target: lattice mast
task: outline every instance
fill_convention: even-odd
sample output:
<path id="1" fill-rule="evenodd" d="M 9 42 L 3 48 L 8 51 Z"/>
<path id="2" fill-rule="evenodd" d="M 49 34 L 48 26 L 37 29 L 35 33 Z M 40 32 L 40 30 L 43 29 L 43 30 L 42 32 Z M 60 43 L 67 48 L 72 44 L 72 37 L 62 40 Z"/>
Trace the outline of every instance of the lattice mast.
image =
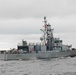
<path id="1" fill-rule="evenodd" d="M 43 25 L 44 28 L 40 30 L 43 31 L 44 35 L 43 33 L 43 39 L 44 43 L 47 47 L 47 50 L 53 50 L 53 29 L 52 29 L 50 24 L 47 24 L 47 21 L 45 16 L 44 19 L 43 23 L 44 21 L 44 27 Z"/>

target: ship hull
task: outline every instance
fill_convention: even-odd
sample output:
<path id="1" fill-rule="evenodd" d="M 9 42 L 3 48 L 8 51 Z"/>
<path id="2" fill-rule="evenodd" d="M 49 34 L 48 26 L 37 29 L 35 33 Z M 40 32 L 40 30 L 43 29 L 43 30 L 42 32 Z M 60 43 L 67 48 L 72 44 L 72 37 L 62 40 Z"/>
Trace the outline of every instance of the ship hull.
<path id="1" fill-rule="evenodd" d="M 36 59 L 46 59 L 53 58 L 64 57 L 73 56 L 71 57 L 76 56 L 76 51 L 70 51 L 56 52 L 50 52 L 52 51 L 48 52 L 49 51 L 45 52 L 34 53 L 20 54 L 0 54 L 0 59 L 3 60 L 17 60 L 22 59 L 23 60 Z"/>
<path id="2" fill-rule="evenodd" d="M 42 59 L 55 58 L 61 57 L 65 57 L 72 56 L 70 57 L 76 56 L 76 51 L 65 51 L 61 52 L 43 52 L 38 54 L 37 58 Z"/>

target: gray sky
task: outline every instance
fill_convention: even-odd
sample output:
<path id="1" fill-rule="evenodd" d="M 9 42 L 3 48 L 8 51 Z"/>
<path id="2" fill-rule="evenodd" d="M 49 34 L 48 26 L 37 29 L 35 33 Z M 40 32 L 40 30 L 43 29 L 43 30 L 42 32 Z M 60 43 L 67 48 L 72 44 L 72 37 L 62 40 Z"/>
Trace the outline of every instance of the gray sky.
<path id="1" fill-rule="evenodd" d="M 54 29 L 55 36 L 57 36 L 64 40 L 65 43 L 69 43 L 69 44 L 73 43 L 74 47 L 76 43 L 74 42 L 76 38 L 76 11 L 76 0 L 0 0 L 0 33 L 1 35 L 6 34 L 24 35 L 28 36 L 26 37 L 23 38 L 29 38 L 31 39 L 35 38 L 36 41 L 36 38 L 39 38 L 41 33 L 40 29 L 43 25 L 43 17 L 46 16 L 48 21 L 52 26 Z M 23 37 L 22 37 L 18 40 L 22 39 Z M 17 40 L 16 37 L 15 39 Z"/>
<path id="2" fill-rule="evenodd" d="M 40 33 L 39 29 L 40 29 L 41 26 L 43 26 L 42 20 L 43 22 L 43 18 L 45 15 L 50 23 L 51 25 L 52 23 L 52 27 L 54 27 L 56 33 L 67 32 L 75 32 L 76 30 L 75 26 L 76 24 L 76 0 L 0 0 L 0 33 L 3 34 L 33 34 Z"/>

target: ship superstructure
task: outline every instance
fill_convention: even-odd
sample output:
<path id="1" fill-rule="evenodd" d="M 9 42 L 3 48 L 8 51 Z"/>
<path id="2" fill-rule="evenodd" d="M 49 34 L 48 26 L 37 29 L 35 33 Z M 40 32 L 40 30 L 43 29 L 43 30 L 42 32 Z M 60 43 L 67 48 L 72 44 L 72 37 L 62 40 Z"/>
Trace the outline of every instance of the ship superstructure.
<path id="1" fill-rule="evenodd" d="M 53 38 L 54 40 L 53 33 L 53 29 L 52 29 L 50 24 L 48 23 L 47 25 L 47 21 L 45 16 L 44 19 L 44 26 L 43 27 L 45 28 L 40 30 L 43 31 L 44 34 L 43 37 L 39 38 L 45 42 L 43 43 L 47 46 L 47 50 L 53 50 Z"/>
<path id="2" fill-rule="evenodd" d="M 53 58 L 62 57 L 72 56 L 76 56 L 76 49 L 71 49 L 71 45 L 64 45 L 62 40 L 59 38 L 54 38 L 53 33 L 54 28 L 53 30 L 51 26 L 49 23 L 47 23 L 46 17 L 44 17 L 44 22 L 43 20 L 44 24 L 44 25 L 42 29 L 40 29 L 43 33 L 42 37 L 40 37 L 41 43 L 39 44 L 33 44 L 35 43 L 31 44 L 27 44 L 27 41 L 22 40 L 22 44 L 21 45 L 17 45 L 17 49 L 13 49 L 6 51 L 0 51 L 1 52 L 0 55 L 0 59 L 5 60 L 17 60 L 21 59 L 25 60 L 28 59 L 32 59 L 36 58 L 41 59 Z"/>
<path id="3" fill-rule="evenodd" d="M 50 24 L 48 23 L 47 25 L 47 21 L 45 16 L 44 19 L 44 27 L 43 25 L 44 28 L 40 30 L 42 31 L 44 35 L 39 39 L 43 42 L 44 42 L 44 44 L 46 47 L 46 51 L 54 51 L 52 50 L 56 51 L 54 50 L 59 51 L 66 51 L 70 49 L 71 48 L 71 44 L 70 46 L 68 45 L 64 45 L 62 44 L 62 40 L 59 39 L 61 38 L 54 38 L 53 34 L 53 30 L 55 29 L 52 29 Z"/>

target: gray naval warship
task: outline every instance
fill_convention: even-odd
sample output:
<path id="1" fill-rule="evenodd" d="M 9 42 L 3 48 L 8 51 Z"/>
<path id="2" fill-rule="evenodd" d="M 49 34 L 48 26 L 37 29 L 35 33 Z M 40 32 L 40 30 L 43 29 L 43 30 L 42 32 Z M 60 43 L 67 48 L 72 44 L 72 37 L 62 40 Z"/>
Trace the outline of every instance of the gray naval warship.
<path id="1" fill-rule="evenodd" d="M 17 45 L 17 49 L 13 49 L 6 51 L 0 51 L 0 59 L 5 60 L 13 60 L 24 59 L 22 60 L 31 59 L 48 59 L 52 58 L 65 57 L 72 56 L 70 57 L 76 56 L 76 50 L 74 47 L 73 49 L 71 45 L 64 45 L 62 40 L 59 38 L 54 38 L 53 34 L 53 30 L 55 29 L 52 29 L 50 24 L 48 23 L 47 22 L 46 17 L 44 17 L 44 25 L 42 29 L 40 29 L 43 33 L 42 37 L 40 37 L 41 42 L 38 44 L 31 43 L 27 44 L 27 41 L 22 40 L 22 44 L 21 45 Z"/>

